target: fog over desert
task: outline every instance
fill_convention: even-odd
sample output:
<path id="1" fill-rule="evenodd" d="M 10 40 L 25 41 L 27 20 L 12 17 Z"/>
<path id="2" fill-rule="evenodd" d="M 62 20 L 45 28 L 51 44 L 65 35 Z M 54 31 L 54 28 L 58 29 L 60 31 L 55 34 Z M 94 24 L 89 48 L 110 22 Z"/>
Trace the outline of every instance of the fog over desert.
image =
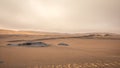
<path id="1" fill-rule="evenodd" d="M 118 0 L 0 0 L 0 68 L 120 68 L 120 1 Z"/>

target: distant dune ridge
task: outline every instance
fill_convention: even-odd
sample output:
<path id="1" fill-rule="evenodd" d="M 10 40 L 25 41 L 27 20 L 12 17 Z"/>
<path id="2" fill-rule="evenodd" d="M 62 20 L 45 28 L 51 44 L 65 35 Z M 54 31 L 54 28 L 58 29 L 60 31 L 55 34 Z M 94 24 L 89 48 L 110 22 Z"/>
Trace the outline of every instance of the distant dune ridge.
<path id="1" fill-rule="evenodd" d="M 17 35 L 49 35 L 47 34 L 52 35 L 56 34 L 58 33 L 45 32 L 33 31 L 20 31 L 12 30 L 0 29 L 0 34 L 3 34 L 7 35 L 5 34 L 10 35 L 14 34 Z"/>
<path id="2" fill-rule="evenodd" d="M 0 29 L 0 35 L 36 35 L 47 36 L 41 39 L 37 39 L 40 40 L 44 40 L 51 39 L 55 39 L 68 38 L 81 38 L 94 39 L 92 38 L 97 39 L 115 39 L 119 40 L 120 38 L 120 34 L 110 33 L 104 33 L 106 32 L 102 33 L 103 32 L 99 33 L 75 33 L 71 34 L 67 33 L 58 33 L 50 32 L 46 32 L 32 31 L 20 31 L 10 30 Z M 53 35 L 51 37 L 48 35 Z"/>
<path id="3" fill-rule="evenodd" d="M 103 32 L 99 33 L 101 32 L 96 33 L 98 32 L 94 33 L 71 33 L 73 34 L 69 33 L 62 33 L 52 32 L 48 32 L 34 31 L 24 31 L 10 30 L 4 29 L 0 29 L 0 34 L 26 34 L 30 35 L 28 34 L 32 35 L 30 34 L 37 35 L 43 35 L 48 34 L 46 35 L 53 34 L 63 34 L 76 35 L 81 35 L 79 34 L 84 35 L 97 35 L 95 36 L 102 35 L 118 35 L 120 34 L 111 33 L 107 33 Z"/>

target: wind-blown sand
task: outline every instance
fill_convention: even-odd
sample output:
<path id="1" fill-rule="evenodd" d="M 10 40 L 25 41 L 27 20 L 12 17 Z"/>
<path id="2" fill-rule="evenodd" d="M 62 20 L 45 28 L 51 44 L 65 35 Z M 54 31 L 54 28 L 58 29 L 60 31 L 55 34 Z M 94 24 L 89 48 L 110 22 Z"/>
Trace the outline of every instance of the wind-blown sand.
<path id="1" fill-rule="evenodd" d="M 120 40 L 104 39 L 94 39 L 76 38 L 66 38 L 50 39 L 39 39 L 41 38 L 45 38 L 46 36 L 38 36 L 37 35 L 33 36 L 22 35 L 22 36 L 17 35 L 9 36 L 5 35 L 7 36 L 1 36 L 0 43 L 0 61 L 2 61 L 0 64 L 0 68 L 119 68 L 120 66 Z M 15 46 L 7 46 L 7 44 L 16 43 L 22 43 L 28 41 L 26 40 L 31 40 L 37 42 L 42 42 L 46 43 L 50 45 L 49 47 L 33 47 Z M 69 45 L 70 46 L 61 46 L 57 45 L 60 43 L 65 43 Z M 53 36 L 47 36 L 47 37 L 47 38 L 49 37 L 53 38 Z"/>

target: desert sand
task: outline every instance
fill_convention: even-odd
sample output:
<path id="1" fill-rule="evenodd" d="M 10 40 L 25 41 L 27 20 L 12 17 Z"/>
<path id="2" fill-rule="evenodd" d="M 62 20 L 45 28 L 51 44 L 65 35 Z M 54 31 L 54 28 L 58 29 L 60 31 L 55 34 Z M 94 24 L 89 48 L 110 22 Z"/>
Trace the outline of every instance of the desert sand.
<path id="1" fill-rule="evenodd" d="M 120 41 L 117 36 L 116 38 L 110 37 L 112 36 L 105 38 L 107 37 L 102 38 L 98 37 L 89 37 L 87 36 L 83 37 L 75 35 L 64 35 L 66 34 L 58 35 L 28 35 L 24 34 L 26 35 L 8 34 L 1 34 L 0 37 L 0 68 L 120 68 Z M 23 46 L 8 46 L 8 44 L 17 44 L 26 42 L 28 41 L 39 42 L 43 42 L 47 44 L 49 44 L 49 46 L 45 47 L 29 47 Z M 68 45 L 69 46 L 65 46 L 57 45 L 60 43 L 64 43 Z"/>

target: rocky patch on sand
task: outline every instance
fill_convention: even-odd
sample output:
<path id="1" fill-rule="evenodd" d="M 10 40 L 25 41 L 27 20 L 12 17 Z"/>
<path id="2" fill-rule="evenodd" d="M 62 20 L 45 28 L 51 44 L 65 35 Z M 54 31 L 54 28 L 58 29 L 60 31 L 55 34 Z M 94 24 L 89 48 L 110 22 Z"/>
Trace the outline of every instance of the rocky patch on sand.
<path id="1" fill-rule="evenodd" d="M 23 46 L 36 47 L 46 47 L 50 45 L 43 42 L 23 42 L 25 43 L 13 44 L 8 44 L 8 46 Z"/>
<path id="2" fill-rule="evenodd" d="M 60 43 L 57 45 L 62 46 L 69 46 L 69 44 L 65 43 Z"/>

